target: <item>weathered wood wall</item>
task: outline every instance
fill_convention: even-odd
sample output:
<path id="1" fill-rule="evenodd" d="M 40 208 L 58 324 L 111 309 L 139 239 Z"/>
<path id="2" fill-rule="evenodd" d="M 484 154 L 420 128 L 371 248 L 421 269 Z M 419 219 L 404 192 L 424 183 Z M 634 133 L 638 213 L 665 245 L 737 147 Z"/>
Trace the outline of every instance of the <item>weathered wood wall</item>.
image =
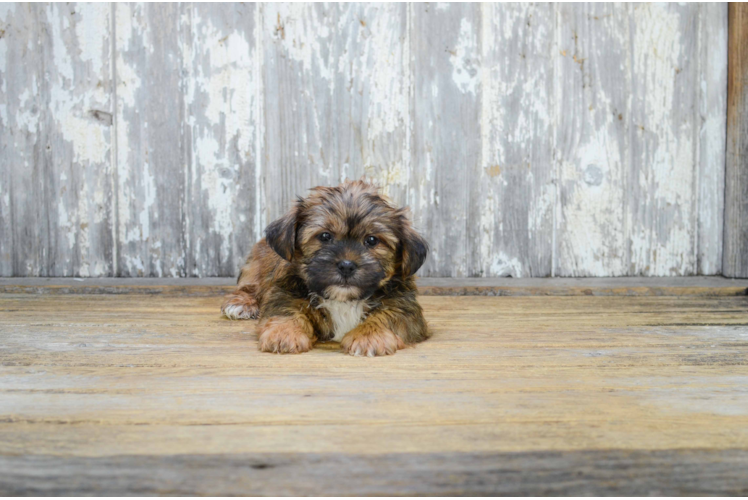
<path id="1" fill-rule="evenodd" d="M 309 187 L 364 175 L 378 181 L 398 203 L 411 205 L 416 222 L 431 242 L 433 252 L 420 274 L 431 276 L 591 276 L 716 274 L 722 272 L 727 65 L 727 6 L 723 4 L 521 4 L 14 4 L 0 5 L 0 276 L 231 276 L 265 226 Z"/>

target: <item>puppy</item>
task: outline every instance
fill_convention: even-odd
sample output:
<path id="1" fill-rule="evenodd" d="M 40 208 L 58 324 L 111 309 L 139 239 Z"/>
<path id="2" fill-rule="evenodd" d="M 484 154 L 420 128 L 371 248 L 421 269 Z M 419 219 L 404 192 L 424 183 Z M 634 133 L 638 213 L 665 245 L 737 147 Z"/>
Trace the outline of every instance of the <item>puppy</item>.
<path id="1" fill-rule="evenodd" d="M 258 327 L 259 350 L 276 353 L 301 353 L 310 350 L 316 341 L 339 341 L 344 352 L 353 355 L 377 356 L 394 354 L 398 349 L 428 339 L 430 333 L 417 300 L 414 274 L 423 264 L 428 252 L 428 244 L 412 227 L 405 210 L 393 207 L 378 192 L 376 187 L 363 181 L 353 181 L 334 187 L 315 187 L 307 198 L 299 198 L 290 211 L 267 227 L 266 238 L 256 244 L 241 271 L 236 290 L 225 297 L 221 310 L 228 319 L 261 318 Z"/>

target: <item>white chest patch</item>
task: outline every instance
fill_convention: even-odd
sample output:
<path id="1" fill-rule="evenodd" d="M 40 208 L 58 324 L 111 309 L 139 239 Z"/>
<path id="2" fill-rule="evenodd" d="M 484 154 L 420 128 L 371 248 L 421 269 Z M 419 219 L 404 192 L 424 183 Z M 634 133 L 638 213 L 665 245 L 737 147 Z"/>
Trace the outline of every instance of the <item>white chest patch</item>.
<path id="1" fill-rule="evenodd" d="M 349 301 L 323 300 L 318 307 L 327 310 L 332 323 L 334 335 L 333 340 L 340 341 L 346 334 L 357 326 L 363 318 L 364 314 L 364 301 Z"/>

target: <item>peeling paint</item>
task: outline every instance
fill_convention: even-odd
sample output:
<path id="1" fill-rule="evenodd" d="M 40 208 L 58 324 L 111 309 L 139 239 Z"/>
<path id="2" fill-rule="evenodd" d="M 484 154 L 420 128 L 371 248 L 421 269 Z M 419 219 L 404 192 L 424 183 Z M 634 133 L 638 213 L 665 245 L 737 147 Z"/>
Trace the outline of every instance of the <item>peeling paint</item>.
<path id="1" fill-rule="evenodd" d="M 18 106 L 21 110 L 15 114 L 15 126 L 28 133 L 35 133 L 39 126 L 40 110 L 35 106 L 38 93 L 38 89 L 35 84 L 32 88 L 27 88 L 18 97 Z"/>
<path id="2" fill-rule="evenodd" d="M 500 277 L 505 276 L 517 277 L 518 278 L 523 277 L 523 270 L 524 266 L 518 257 L 510 257 L 502 253 L 496 255 L 491 257 L 491 261 L 488 270 L 491 276 L 496 276 Z"/>
<path id="3" fill-rule="evenodd" d="M 456 47 L 451 51 L 450 62 L 453 68 L 452 73 L 452 78 L 455 84 L 463 92 L 468 92 L 472 94 L 476 94 L 476 89 L 480 79 L 480 64 L 477 35 L 473 27 L 468 19 L 461 19 L 459 36 Z"/>
<path id="4" fill-rule="evenodd" d="M 276 18 L 268 21 L 277 23 L 275 42 L 283 45 L 285 53 L 292 59 L 301 63 L 306 68 L 310 70 L 314 68 L 320 78 L 329 81 L 332 86 L 333 67 L 324 56 L 323 46 L 329 43 L 334 33 L 319 15 L 319 11 L 307 8 L 304 3 L 284 3 L 277 6 Z"/>
<path id="5" fill-rule="evenodd" d="M 11 3 L 2 3 L 0 6 L 0 29 L 4 35 L 0 37 L 0 67 L 5 73 L 7 66 L 7 61 L 8 41 L 5 35 L 8 28 L 8 21 L 15 9 L 14 5 Z M 7 92 L 7 79 L 4 77 L 0 83 L 0 92 L 4 93 Z"/>

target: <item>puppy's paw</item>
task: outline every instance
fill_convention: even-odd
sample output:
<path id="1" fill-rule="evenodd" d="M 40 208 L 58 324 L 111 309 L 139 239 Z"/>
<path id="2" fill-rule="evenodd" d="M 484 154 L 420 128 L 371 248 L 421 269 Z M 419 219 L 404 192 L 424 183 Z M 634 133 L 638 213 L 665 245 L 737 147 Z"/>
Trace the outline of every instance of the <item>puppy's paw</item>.
<path id="1" fill-rule="evenodd" d="M 311 349 L 316 338 L 308 334 L 294 318 L 286 317 L 272 317 L 260 324 L 258 328 L 258 349 L 265 352 L 285 354 L 291 354 L 307 352 Z"/>
<path id="2" fill-rule="evenodd" d="M 341 349 L 346 353 L 355 356 L 381 356 L 394 354 L 397 350 L 405 347 L 404 342 L 389 329 L 382 327 L 360 325 L 356 328 L 344 336 L 341 342 Z"/>
<path id="3" fill-rule="evenodd" d="M 254 296 L 242 291 L 237 291 L 225 296 L 224 301 L 221 307 L 221 311 L 222 315 L 231 320 L 255 319 L 259 316 L 259 305 Z"/>

